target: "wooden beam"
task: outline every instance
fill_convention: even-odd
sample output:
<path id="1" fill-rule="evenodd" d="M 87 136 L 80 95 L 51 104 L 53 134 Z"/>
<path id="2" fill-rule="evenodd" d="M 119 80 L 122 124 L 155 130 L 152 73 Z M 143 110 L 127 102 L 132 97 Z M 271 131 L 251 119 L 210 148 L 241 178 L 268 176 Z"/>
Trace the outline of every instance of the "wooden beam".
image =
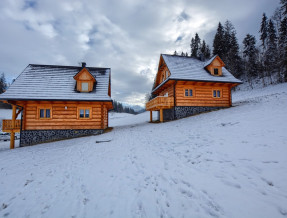
<path id="1" fill-rule="evenodd" d="M 163 109 L 160 109 L 160 122 L 163 122 Z"/>
<path id="2" fill-rule="evenodd" d="M 150 111 L 150 122 L 154 121 L 153 120 L 152 115 L 152 111 Z"/>
<path id="3" fill-rule="evenodd" d="M 104 120 L 103 107 L 103 103 L 101 103 L 101 129 L 104 129 Z"/>
<path id="4" fill-rule="evenodd" d="M 16 114 L 16 118 L 15 118 L 16 120 L 19 114 L 20 114 L 23 109 L 24 108 L 18 109 L 18 112 Z"/>
<path id="5" fill-rule="evenodd" d="M 10 134 L 10 149 L 14 149 L 15 145 L 15 132 L 14 132 L 16 117 L 16 106 L 14 105 L 12 105 L 12 130 Z"/>

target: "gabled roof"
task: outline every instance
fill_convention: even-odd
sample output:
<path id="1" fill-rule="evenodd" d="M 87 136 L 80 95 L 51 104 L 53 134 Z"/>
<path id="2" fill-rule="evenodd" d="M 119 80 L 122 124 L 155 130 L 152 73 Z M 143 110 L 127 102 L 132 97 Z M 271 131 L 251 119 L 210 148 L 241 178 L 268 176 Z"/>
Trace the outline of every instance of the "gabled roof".
<path id="1" fill-rule="evenodd" d="M 78 80 L 78 79 L 83 72 L 88 72 L 89 76 L 90 74 L 91 80 L 92 78 L 95 83 L 96 80 L 95 75 L 92 75 L 89 70 L 89 69 L 85 67 L 81 69 L 73 78 L 76 80 Z"/>
<path id="2" fill-rule="evenodd" d="M 171 74 L 169 78 L 164 81 L 156 87 L 154 87 L 154 91 L 165 83 L 170 80 L 196 81 L 210 82 L 229 83 L 236 83 L 241 84 L 242 82 L 234 77 L 225 67 L 222 67 L 222 76 L 214 76 L 210 74 L 206 69 L 205 71 L 205 66 L 209 65 L 215 58 L 215 56 L 210 60 L 206 62 L 201 61 L 197 59 L 191 57 L 172 55 L 163 54 L 161 55 L 169 70 Z"/>
<path id="3" fill-rule="evenodd" d="M 76 84 L 76 80 L 73 77 L 83 68 L 76 66 L 68 66 L 46 65 L 29 64 L 8 89 L 6 92 L 0 95 L 0 99 L 5 100 L 54 100 L 77 101 L 111 101 L 111 98 L 108 94 L 110 79 L 110 68 L 105 68 L 87 67 L 92 76 L 97 79 L 97 83 L 94 87 L 94 91 L 87 93 L 83 93 L 77 92 L 75 88 Z"/>
<path id="4" fill-rule="evenodd" d="M 211 64 L 214 60 L 215 58 L 219 58 L 218 59 L 222 64 L 224 66 L 226 65 L 224 63 L 218 55 L 216 55 L 214 56 L 206 62 L 205 61 L 204 67 L 206 67 Z"/>

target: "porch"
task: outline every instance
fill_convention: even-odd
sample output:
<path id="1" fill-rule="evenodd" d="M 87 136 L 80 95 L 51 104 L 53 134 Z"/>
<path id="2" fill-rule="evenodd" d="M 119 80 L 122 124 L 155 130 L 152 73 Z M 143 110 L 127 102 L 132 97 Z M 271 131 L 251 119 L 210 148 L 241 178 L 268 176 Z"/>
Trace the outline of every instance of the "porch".
<path id="1" fill-rule="evenodd" d="M 21 120 L 15 120 L 15 124 L 14 125 L 12 120 L 2 120 L 2 131 L 5 132 L 11 133 L 12 132 L 20 132 L 21 122 Z"/>
<path id="2" fill-rule="evenodd" d="M 173 107 L 174 107 L 174 99 L 173 97 L 157 96 L 157 97 L 153 99 L 146 103 L 146 110 L 149 111 L 150 111 L 150 122 L 152 122 L 152 111 L 160 111 L 160 122 L 163 122 L 163 110 L 165 109 L 169 109 Z"/>
<path id="3" fill-rule="evenodd" d="M 23 108 L 20 107 L 13 104 L 9 102 L 5 102 L 3 103 L 8 103 L 12 105 L 12 119 L 10 120 L 3 120 L 2 123 L 2 131 L 5 132 L 10 133 L 10 149 L 14 149 L 15 145 L 15 133 L 20 132 L 21 128 L 21 120 L 19 119 L 17 120 L 18 115 L 22 112 Z"/>

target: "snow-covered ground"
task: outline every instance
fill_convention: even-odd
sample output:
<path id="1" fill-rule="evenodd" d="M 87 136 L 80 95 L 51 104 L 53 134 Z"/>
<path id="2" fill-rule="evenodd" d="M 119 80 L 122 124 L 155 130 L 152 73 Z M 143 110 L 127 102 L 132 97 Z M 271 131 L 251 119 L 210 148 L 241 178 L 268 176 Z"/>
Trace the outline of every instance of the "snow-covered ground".
<path id="1" fill-rule="evenodd" d="M 138 115 L 112 114 L 109 125 L 116 127 L 111 132 L 98 136 L 85 137 L 11 150 L 7 149 L 0 151 L 0 216 L 9 217 L 229 217 L 287 217 L 287 83 L 262 89 L 235 93 L 233 97 L 234 107 L 161 124 L 149 124 L 149 112 Z"/>

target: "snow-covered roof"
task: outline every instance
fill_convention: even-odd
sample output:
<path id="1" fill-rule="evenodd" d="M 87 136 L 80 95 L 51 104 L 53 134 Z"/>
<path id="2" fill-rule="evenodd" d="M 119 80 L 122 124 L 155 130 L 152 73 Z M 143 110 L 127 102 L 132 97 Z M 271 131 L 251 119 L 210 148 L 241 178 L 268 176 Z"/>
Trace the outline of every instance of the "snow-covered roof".
<path id="1" fill-rule="evenodd" d="M 111 101 L 111 98 L 108 94 L 110 74 L 110 68 L 105 68 L 87 67 L 87 68 L 97 82 L 92 92 L 84 93 L 78 92 L 76 89 L 76 80 L 73 78 L 83 67 L 73 66 L 40 65 L 30 64 L 25 69 L 8 89 L 6 92 L 0 95 L 0 99 L 5 100 L 56 100 L 79 101 Z"/>
<path id="2" fill-rule="evenodd" d="M 204 62 L 194 58 L 183 56 L 170 55 L 162 54 L 162 56 L 169 70 L 171 75 L 170 76 L 164 83 L 169 80 L 185 80 L 196 81 L 217 82 L 238 83 L 242 83 L 242 82 L 234 77 L 226 68 L 222 67 L 222 76 L 213 76 L 204 68 L 208 65 L 213 61 L 216 56 L 215 56 L 208 61 Z M 158 87 L 162 85 L 161 83 Z"/>
<path id="3" fill-rule="evenodd" d="M 206 67 L 212 63 L 212 61 L 219 55 L 215 55 L 211 58 L 206 62 L 205 61 L 204 67 Z"/>

